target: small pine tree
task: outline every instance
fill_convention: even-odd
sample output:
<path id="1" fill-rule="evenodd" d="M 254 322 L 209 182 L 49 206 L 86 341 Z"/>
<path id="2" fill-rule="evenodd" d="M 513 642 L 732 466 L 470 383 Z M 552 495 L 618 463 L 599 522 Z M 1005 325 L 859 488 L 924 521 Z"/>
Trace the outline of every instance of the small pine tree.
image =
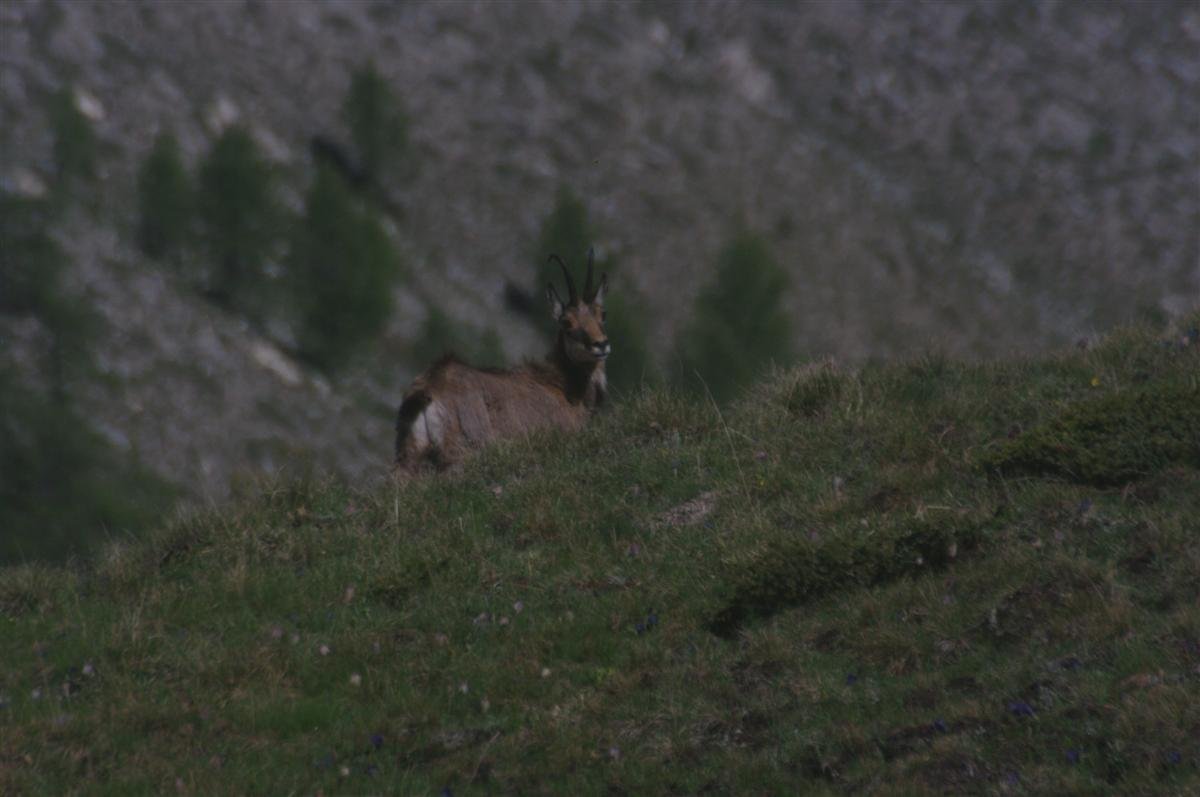
<path id="1" fill-rule="evenodd" d="M 791 356 L 791 327 L 781 302 L 788 283 L 786 274 L 772 257 L 765 240 L 744 230 L 736 235 L 720 253 L 715 280 L 701 292 L 697 299 L 693 317 L 679 338 L 673 373 L 680 384 L 698 387 L 697 374 L 716 400 L 723 402 L 733 397 L 739 389 L 751 382 L 771 362 L 785 362 Z"/>
<path id="2" fill-rule="evenodd" d="M 184 166 L 177 141 L 172 135 L 164 134 L 158 137 L 152 150 L 140 170 L 138 183 L 140 212 L 138 237 L 141 248 L 148 256 L 161 259 L 176 253 L 185 243 L 191 225 L 194 202 L 190 178 Z"/>
<path id="3" fill-rule="evenodd" d="M 413 342 L 409 355 L 410 362 L 416 369 L 424 369 L 445 355 L 452 354 L 462 357 L 467 357 L 465 342 L 456 325 L 442 309 L 431 304 L 418 334 Z"/>
<path id="4" fill-rule="evenodd" d="M 53 95 L 50 104 L 49 115 L 53 136 L 53 155 L 58 177 L 56 188 L 61 196 L 69 196 L 80 183 L 93 181 L 96 175 L 98 159 L 98 141 L 90 121 L 79 108 L 74 92 L 67 87 Z"/>
<path id="5" fill-rule="evenodd" d="M 610 286 L 605 300 L 606 328 L 613 347 L 612 357 L 606 365 L 609 384 L 618 390 L 631 389 L 644 381 L 653 380 L 656 374 L 648 347 L 640 298 L 628 283 L 614 281 L 615 261 L 610 258 L 595 263 L 595 279 L 608 272 Z M 548 283 L 561 284 L 562 276 L 559 267 L 548 261 L 549 254 L 555 253 L 567 259 L 568 263 L 578 268 L 595 238 L 583 201 L 566 187 L 559 191 L 554 208 L 542 225 L 535 253 L 536 280 L 534 296 L 543 296 Z M 555 325 L 547 312 L 542 317 L 545 330 L 554 330 Z M 583 276 L 576 270 L 575 277 L 579 281 Z"/>
<path id="6" fill-rule="evenodd" d="M 399 261 L 390 241 L 375 215 L 356 200 L 340 177 L 327 168 L 319 168 L 307 198 L 305 215 L 293 245 L 289 261 L 302 327 L 300 338 L 301 350 L 308 359 L 325 369 L 333 369 L 358 347 L 378 333 L 389 316 L 392 305 L 392 285 L 399 271 Z"/>
<path id="7" fill-rule="evenodd" d="M 7 194 L 0 194 L 0 313 L 39 315 L 57 290 L 60 276 L 66 265 L 66 257 L 57 243 L 46 231 L 49 222 L 50 210 L 46 203 Z"/>
<path id="8" fill-rule="evenodd" d="M 108 443 L 68 401 L 47 402 L 45 396 L 30 390 L 13 372 L 0 363 L 0 460 L 0 556 L 0 565 L 31 559 L 65 558 L 69 554 L 87 554 L 111 534 L 144 530 L 159 521 L 178 494 L 176 490 Z"/>
<path id="9" fill-rule="evenodd" d="M 89 366 L 89 344 L 100 325 L 100 317 L 85 304 L 63 290 L 61 277 L 68 264 L 67 256 L 48 231 L 52 210 L 43 202 L 0 194 L 0 313 L 33 316 L 41 322 L 49 335 L 50 344 L 43 367 L 54 398 L 65 401 L 68 378 Z"/>
<path id="10" fill-rule="evenodd" d="M 233 127 L 225 131 L 215 143 L 200 168 L 198 206 L 206 246 L 214 261 L 209 288 L 213 297 L 224 304 L 246 303 L 255 299 L 265 280 L 264 265 L 279 236 L 283 220 L 283 210 L 276 193 L 274 171 L 261 154 L 251 135 L 245 129 Z"/>
<path id="11" fill-rule="evenodd" d="M 452 354 L 477 367 L 496 368 L 505 366 L 503 346 L 498 333 L 492 328 L 474 329 L 454 321 L 440 308 L 431 304 L 421 329 L 407 353 L 410 364 L 418 370 L 423 370 L 444 356 Z"/>
<path id="12" fill-rule="evenodd" d="M 408 141 L 408 119 L 399 101 L 373 63 L 368 63 L 354 74 L 349 91 L 343 104 L 343 114 L 351 135 L 361 167 L 369 183 L 378 187 L 406 154 Z"/>
<path id="13" fill-rule="evenodd" d="M 542 297 L 548 283 L 560 284 L 562 277 L 560 268 L 548 260 L 549 254 L 558 254 L 566 259 L 569 265 L 576 266 L 577 259 L 584 254 L 593 243 L 595 234 L 590 225 L 584 202 L 567 187 L 559 189 L 553 209 L 543 222 L 534 252 L 535 274 L 534 296 Z M 552 327 L 555 322 L 547 317 L 546 325 Z"/>

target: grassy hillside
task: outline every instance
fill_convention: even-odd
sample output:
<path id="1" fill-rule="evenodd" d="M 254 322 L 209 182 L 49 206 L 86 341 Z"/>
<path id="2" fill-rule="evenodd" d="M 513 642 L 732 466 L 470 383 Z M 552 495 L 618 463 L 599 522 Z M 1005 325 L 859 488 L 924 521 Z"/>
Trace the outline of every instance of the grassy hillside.
<path id="1" fill-rule="evenodd" d="M 455 476 L 375 489 L 287 482 L 233 511 L 190 517 L 75 569 L 13 568 L 0 571 L 0 789 L 5 794 L 119 793 L 684 794 L 707 793 L 1182 793 L 1200 783 L 1200 343 L 1192 336 L 1129 329 L 1091 348 L 1033 360 L 968 365 L 936 356 L 848 371 L 821 365 L 778 374 L 725 411 L 658 391 L 629 398 L 581 434 L 495 447 Z"/>

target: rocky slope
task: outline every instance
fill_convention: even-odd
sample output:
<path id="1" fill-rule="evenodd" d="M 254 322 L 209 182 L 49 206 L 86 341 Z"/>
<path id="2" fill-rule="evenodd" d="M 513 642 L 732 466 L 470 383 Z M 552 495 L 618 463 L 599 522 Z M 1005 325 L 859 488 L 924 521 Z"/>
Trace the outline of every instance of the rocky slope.
<path id="1" fill-rule="evenodd" d="M 79 400 L 109 437 L 199 495 L 224 495 L 234 474 L 306 459 L 360 479 L 379 472 L 388 457 L 391 403 L 410 373 L 386 355 L 413 335 L 431 298 L 458 318 L 488 318 L 512 357 L 538 351 L 543 343 L 502 309 L 502 284 L 529 281 L 532 241 L 561 184 L 583 195 L 604 238 L 598 244 L 622 262 L 615 290 L 639 290 L 655 309 L 648 323 L 662 356 L 729 231 L 742 222 L 764 232 L 791 273 L 797 344 L 804 353 L 852 358 L 908 352 L 931 342 L 962 353 L 992 353 L 1061 343 L 1141 312 L 1181 311 L 1200 294 L 1200 139 L 1200 14 L 1193 5 L 1166 3 L 760 4 L 448 3 L 79 3 L 47 0 L 0 6 L 0 174 L 7 190 L 30 191 L 53 179 L 44 99 L 62 86 L 76 87 L 107 149 L 97 211 L 72 213 L 57 233 L 73 257 L 72 284 L 106 317 L 108 330 L 96 347 L 105 381 L 80 388 Z M 173 130 L 193 160 L 230 121 L 246 123 L 286 174 L 296 205 L 308 171 L 307 141 L 316 133 L 346 138 L 338 113 L 352 71 L 369 58 L 390 79 L 411 117 L 412 166 L 390 189 L 397 208 L 394 232 L 411 265 L 384 348 L 333 386 L 288 360 L 275 344 L 141 257 L 132 245 L 134 174 L 158 131 Z M 23 363 L 39 332 L 21 319 L 0 318 L 6 356 Z"/>

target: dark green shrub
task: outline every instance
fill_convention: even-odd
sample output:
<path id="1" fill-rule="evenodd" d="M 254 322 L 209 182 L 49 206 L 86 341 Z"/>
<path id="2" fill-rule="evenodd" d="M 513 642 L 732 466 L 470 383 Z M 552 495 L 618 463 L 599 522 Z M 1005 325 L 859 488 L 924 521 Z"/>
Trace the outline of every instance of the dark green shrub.
<path id="1" fill-rule="evenodd" d="M 845 377 L 829 366 L 822 366 L 805 374 L 791 385 L 783 400 L 784 405 L 790 413 L 810 418 L 819 416 L 835 401 L 841 396 L 845 385 Z"/>
<path id="2" fill-rule="evenodd" d="M 244 308 L 257 299 L 265 281 L 264 264 L 278 241 L 284 219 L 283 210 L 276 192 L 274 171 L 264 158 L 250 134 L 242 128 L 230 128 L 217 140 L 200 167 L 198 205 L 205 246 L 214 260 L 209 289 L 214 299 L 225 304 L 240 304 Z"/>
<path id="3" fill-rule="evenodd" d="M 380 331 L 392 309 L 392 286 L 399 270 L 398 256 L 377 218 L 352 195 L 343 181 L 328 168 L 319 168 L 308 195 L 304 218 L 296 233 L 289 259 L 291 274 L 301 321 L 300 346 L 305 356 L 323 368 L 332 369 Z"/>
<path id="4" fill-rule="evenodd" d="M 138 237 L 141 248 L 149 257 L 162 258 L 175 254 L 186 242 L 192 221 L 194 206 L 193 189 L 174 135 L 159 135 L 139 174 L 139 224 Z"/>
<path id="5" fill-rule="evenodd" d="M 1068 407 L 1054 418 L 1003 444 L 985 459 L 985 467 L 1004 473 L 1056 474 L 1079 483 L 1101 486 L 1119 485 L 1150 475 L 1176 463 L 1200 468 L 1200 388 L 1176 381 L 1159 384 L 1079 402 Z"/>
<path id="6" fill-rule="evenodd" d="M 645 381 L 654 381 L 657 375 L 648 347 L 647 337 L 642 319 L 644 312 L 641 299 L 630 282 L 621 280 L 618 265 L 612 257 L 595 262 L 595 278 L 606 272 L 609 278 L 609 288 L 605 299 L 606 329 L 614 352 L 606 367 L 609 386 L 617 390 L 631 390 Z M 560 268 L 547 260 L 550 253 L 560 254 L 571 267 L 581 290 L 587 251 L 592 246 L 596 236 L 589 223 L 585 204 L 567 188 L 559 191 L 554 209 L 543 223 L 534 255 L 536 278 L 534 294 L 539 299 L 544 296 L 548 282 L 561 286 L 562 277 Z M 549 333 L 557 331 L 548 309 L 540 318 L 539 325 Z"/>
<path id="7" fill-rule="evenodd" d="M 791 357 L 791 324 L 782 303 L 788 282 L 786 274 L 773 258 L 764 240 L 750 232 L 740 232 L 720 253 L 715 280 L 701 291 L 697 299 L 693 316 L 679 337 L 673 371 L 677 382 L 698 387 L 698 376 L 717 402 L 726 401 L 751 382 L 771 363 L 784 363 Z"/>
<path id="8" fill-rule="evenodd" d="M 74 92 L 65 87 L 52 97 L 49 110 L 49 117 L 53 135 L 53 155 L 58 177 L 56 188 L 62 195 L 69 195 L 79 183 L 93 181 L 96 175 L 98 156 L 98 142 L 90 121 L 79 109 Z"/>
<path id="9" fill-rule="evenodd" d="M 349 91 L 343 104 L 343 115 L 347 124 L 366 180 L 376 186 L 382 184 L 393 168 L 407 155 L 408 139 L 408 119 L 398 99 L 373 64 L 369 63 L 354 74 Z"/>
<path id="10" fill-rule="evenodd" d="M 836 592 L 889 582 L 907 575 L 945 568 L 957 555 L 981 543 L 983 529 L 977 522 L 967 519 L 925 519 L 902 518 L 867 535 L 851 531 L 821 544 L 802 539 L 776 541 L 749 561 L 733 567 L 728 575 L 730 596 L 709 622 L 709 629 L 721 636 L 729 636 L 750 621 L 762 619 Z"/>

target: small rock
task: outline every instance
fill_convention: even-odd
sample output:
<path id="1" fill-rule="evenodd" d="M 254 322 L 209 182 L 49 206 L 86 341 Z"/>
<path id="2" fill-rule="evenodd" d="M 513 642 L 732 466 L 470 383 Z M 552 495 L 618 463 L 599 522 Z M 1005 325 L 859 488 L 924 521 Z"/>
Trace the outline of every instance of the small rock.
<path id="1" fill-rule="evenodd" d="M 540 674 L 542 678 L 548 678 L 551 674 L 551 670 L 547 667 L 542 667 Z"/>
<path id="2" fill-rule="evenodd" d="M 349 681 L 352 686 L 357 687 L 361 685 L 362 681 L 362 677 L 359 673 L 355 672 L 350 675 Z"/>
<path id="3" fill-rule="evenodd" d="M 348 604 L 354 599 L 355 593 L 355 589 L 354 585 L 350 585 L 345 588 L 343 599 L 343 603 Z"/>
<path id="4" fill-rule="evenodd" d="M 238 108 L 228 96 L 222 94 L 217 96 L 205 111 L 204 116 L 205 124 L 211 133 L 218 134 L 236 122 L 240 116 Z"/>
<path id="5" fill-rule="evenodd" d="M 96 673 L 93 665 L 89 662 L 83 665 L 81 672 L 86 677 L 94 677 Z"/>
<path id="6" fill-rule="evenodd" d="M 522 612 L 525 607 L 522 601 L 518 600 L 513 604 L 513 608 L 514 612 L 518 614 Z"/>
<path id="7" fill-rule="evenodd" d="M 321 656 L 327 656 L 330 654 L 331 650 L 329 646 L 325 644 L 321 644 L 318 649 Z"/>
<path id="8" fill-rule="evenodd" d="M 270 635 L 272 639 L 278 640 L 283 637 L 284 631 L 280 626 L 276 626 L 271 629 Z"/>
<path id="9" fill-rule="evenodd" d="M 105 118 L 106 114 L 105 108 L 98 98 L 93 94 L 85 89 L 76 87 L 74 91 L 74 102 L 79 112 L 89 120 L 94 123 L 100 122 Z"/>
<path id="10" fill-rule="evenodd" d="M 469 687 L 468 683 L 464 681 L 459 684 L 458 689 L 459 692 L 465 695 L 469 692 Z"/>
<path id="11" fill-rule="evenodd" d="M 350 776 L 350 770 L 348 766 L 344 765 L 340 767 L 339 772 L 340 776 L 344 778 Z"/>
<path id="12" fill-rule="evenodd" d="M 498 623 L 501 626 L 506 626 L 510 624 L 510 619 L 506 616 L 500 616 Z"/>
<path id="13" fill-rule="evenodd" d="M 1035 710 L 1027 703 L 1023 701 L 1015 701 L 1008 704 L 1008 709 L 1014 716 L 1023 717 L 1030 717 L 1035 715 Z"/>

